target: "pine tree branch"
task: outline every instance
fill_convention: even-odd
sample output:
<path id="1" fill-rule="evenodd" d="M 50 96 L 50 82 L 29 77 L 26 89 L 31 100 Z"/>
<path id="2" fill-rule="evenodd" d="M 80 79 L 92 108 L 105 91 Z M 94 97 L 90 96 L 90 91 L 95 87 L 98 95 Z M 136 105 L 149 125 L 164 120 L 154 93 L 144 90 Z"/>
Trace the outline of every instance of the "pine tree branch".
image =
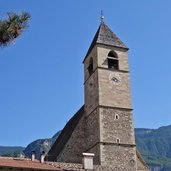
<path id="1" fill-rule="evenodd" d="M 7 19 L 3 20 L 0 20 L 0 46 L 6 46 L 17 38 L 23 31 L 25 29 L 28 27 L 28 23 L 30 19 L 30 15 L 26 12 L 24 12 L 19 15 L 16 15 L 18 14 L 12 12 L 8 12 L 7 15 Z"/>

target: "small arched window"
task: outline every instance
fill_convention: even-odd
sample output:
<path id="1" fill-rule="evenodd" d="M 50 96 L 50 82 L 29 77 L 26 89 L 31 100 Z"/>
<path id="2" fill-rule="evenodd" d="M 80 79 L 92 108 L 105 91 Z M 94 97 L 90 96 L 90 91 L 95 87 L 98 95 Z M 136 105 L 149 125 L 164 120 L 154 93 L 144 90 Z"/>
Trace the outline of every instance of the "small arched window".
<path id="1" fill-rule="evenodd" d="M 117 113 L 115 116 L 115 120 L 118 120 L 119 119 L 119 115 Z"/>
<path id="2" fill-rule="evenodd" d="M 88 69 L 89 74 L 90 76 L 93 72 L 93 58 L 91 56 L 89 63 L 89 65 L 87 69 Z"/>
<path id="3" fill-rule="evenodd" d="M 116 143 L 120 143 L 120 139 L 118 137 L 116 140 Z"/>
<path id="4" fill-rule="evenodd" d="M 119 62 L 117 54 L 113 51 L 110 51 L 108 54 L 108 67 L 109 69 L 118 70 L 119 68 Z"/>

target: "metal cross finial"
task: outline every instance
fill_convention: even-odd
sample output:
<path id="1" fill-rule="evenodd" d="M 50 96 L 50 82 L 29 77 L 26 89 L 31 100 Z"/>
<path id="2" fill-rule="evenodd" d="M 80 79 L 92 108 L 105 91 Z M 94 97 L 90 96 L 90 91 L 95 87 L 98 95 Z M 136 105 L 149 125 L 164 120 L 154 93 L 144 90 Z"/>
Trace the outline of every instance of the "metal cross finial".
<path id="1" fill-rule="evenodd" d="M 103 22 L 104 18 L 104 14 L 102 9 L 101 11 L 101 22 Z"/>

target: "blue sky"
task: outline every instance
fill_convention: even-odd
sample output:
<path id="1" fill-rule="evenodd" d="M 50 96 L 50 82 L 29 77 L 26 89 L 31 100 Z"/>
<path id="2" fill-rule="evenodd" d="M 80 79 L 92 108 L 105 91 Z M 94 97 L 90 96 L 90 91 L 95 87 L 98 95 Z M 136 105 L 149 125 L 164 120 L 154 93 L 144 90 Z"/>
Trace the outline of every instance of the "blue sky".
<path id="1" fill-rule="evenodd" d="M 134 123 L 135 127 L 153 128 L 171 124 L 171 110 L 170 106 L 171 98 L 171 76 L 170 78 L 171 69 L 170 65 L 171 61 L 171 0 L 145 0 L 141 1 L 133 0 L 128 1 L 122 0 L 88 0 L 84 1 L 74 0 L 43 0 L 39 1 L 31 0 L 0 0 L 0 17 L 4 18 L 7 11 L 19 12 L 26 11 L 31 14 L 30 26 L 15 43 L 5 48 L 0 48 L 0 138 L 0 145 L 20 145 L 25 146 L 30 142 L 38 138 L 50 137 L 65 125 L 69 118 L 83 105 L 83 68 L 82 61 L 94 36 L 100 23 L 100 11 L 103 10 L 105 15 L 105 22 L 121 39 L 129 48 L 129 60 L 131 76 L 131 88 L 134 112 Z"/>

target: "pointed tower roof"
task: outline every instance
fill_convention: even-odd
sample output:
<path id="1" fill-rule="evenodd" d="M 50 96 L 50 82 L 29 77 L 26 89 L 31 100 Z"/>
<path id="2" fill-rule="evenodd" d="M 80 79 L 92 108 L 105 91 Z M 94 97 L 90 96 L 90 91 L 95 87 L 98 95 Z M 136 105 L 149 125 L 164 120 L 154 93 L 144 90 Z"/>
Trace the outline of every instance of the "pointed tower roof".
<path id="1" fill-rule="evenodd" d="M 89 48 L 85 58 L 87 57 L 87 56 L 95 45 L 96 44 L 101 44 L 113 46 L 121 48 L 128 49 L 128 48 L 112 31 L 104 22 L 105 21 L 101 21 L 101 23 L 99 27 L 91 44 Z"/>

